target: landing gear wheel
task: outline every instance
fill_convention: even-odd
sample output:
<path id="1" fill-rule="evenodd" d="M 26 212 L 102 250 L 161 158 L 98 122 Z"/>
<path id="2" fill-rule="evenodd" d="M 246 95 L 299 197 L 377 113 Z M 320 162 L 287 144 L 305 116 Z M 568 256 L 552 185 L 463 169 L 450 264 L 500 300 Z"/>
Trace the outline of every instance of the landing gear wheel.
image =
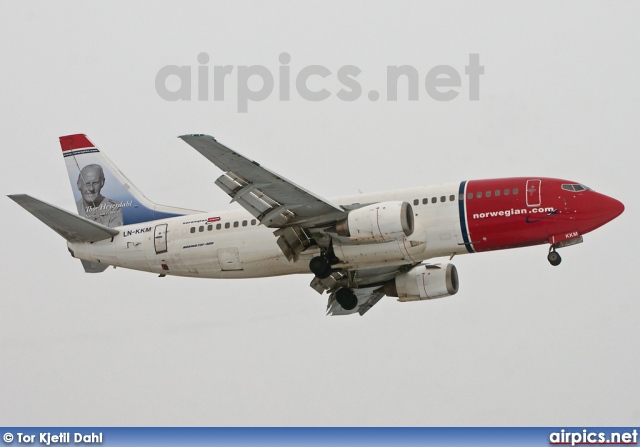
<path id="1" fill-rule="evenodd" d="M 332 269 L 327 259 L 321 256 L 317 256 L 311 259 L 309 264 L 309 268 L 318 278 L 323 279 L 327 278 L 331 273 Z"/>
<path id="2" fill-rule="evenodd" d="M 550 251 L 547 258 L 549 262 L 552 266 L 558 266 L 561 262 L 561 256 L 554 250 L 555 251 Z"/>
<path id="3" fill-rule="evenodd" d="M 348 310 L 352 310 L 358 305 L 358 300 L 356 296 L 352 290 L 348 288 L 344 287 L 344 288 L 339 289 L 336 293 L 335 297 L 337 302 L 341 305 L 343 309 Z"/>

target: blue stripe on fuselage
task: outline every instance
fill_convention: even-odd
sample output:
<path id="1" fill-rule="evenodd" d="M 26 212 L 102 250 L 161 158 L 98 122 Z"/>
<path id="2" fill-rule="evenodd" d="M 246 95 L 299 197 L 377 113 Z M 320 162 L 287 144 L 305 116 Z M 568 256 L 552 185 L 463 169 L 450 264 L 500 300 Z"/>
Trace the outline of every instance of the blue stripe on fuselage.
<path id="1" fill-rule="evenodd" d="M 475 252 L 472 247 L 469 240 L 468 235 L 466 223 L 465 202 L 465 191 L 466 181 L 461 181 L 459 189 L 459 216 L 461 232 L 464 244 L 466 248 L 469 253 L 473 253 Z"/>

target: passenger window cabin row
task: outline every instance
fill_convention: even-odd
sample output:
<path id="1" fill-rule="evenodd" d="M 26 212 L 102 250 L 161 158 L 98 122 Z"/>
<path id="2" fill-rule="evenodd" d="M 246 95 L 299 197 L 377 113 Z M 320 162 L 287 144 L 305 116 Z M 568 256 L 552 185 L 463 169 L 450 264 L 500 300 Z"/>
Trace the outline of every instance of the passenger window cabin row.
<path id="1" fill-rule="evenodd" d="M 519 191 L 518 188 L 514 188 L 510 189 L 506 188 L 502 192 L 499 188 L 494 191 L 485 191 L 484 194 L 480 191 L 476 192 L 475 195 L 471 192 L 466 195 L 468 200 L 475 198 L 480 198 L 484 197 L 488 198 L 492 196 L 492 193 L 496 197 L 503 195 L 507 196 L 511 194 L 513 195 L 517 195 Z"/>
<path id="2" fill-rule="evenodd" d="M 519 193 L 518 188 L 511 189 L 507 188 L 502 191 L 498 189 L 494 191 L 487 191 L 483 192 L 479 191 L 475 193 L 471 192 L 467 193 L 467 199 L 487 197 L 487 198 L 493 196 L 498 197 L 502 194 L 506 196 L 511 194 L 516 195 Z M 421 202 L 424 206 L 430 203 L 434 204 L 440 202 L 447 202 L 447 196 L 440 196 L 438 201 L 438 197 L 424 198 L 420 202 L 420 199 L 414 199 L 413 204 L 418 206 Z M 456 201 L 456 195 L 450 195 L 448 198 L 449 201 Z M 458 200 L 464 200 L 464 195 L 459 193 Z"/>
<path id="3" fill-rule="evenodd" d="M 234 221 L 233 224 L 229 222 L 224 223 L 224 229 L 229 229 L 233 225 L 234 228 L 238 228 L 240 225 L 244 227 L 249 225 L 254 226 L 258 223 L 256 219 L 252 219 L 250 222 L 246 220 L 241 221 Z M 221 230 L 223 227 L 223 223 L 218 223 L 214 226 L 216 230 Z M 206 227 L 206 231 L 212 231 L 214 227 L 213 224 L 208 224 Z M 197 231 L 201 232 L 205 232 L 205 226 L 202 225 L 197 228 Z M 190 233 L 196 233 L 196 227 L 190 227 Z"/>
<path id="4" fill-rule="evenodd" d="M 423 198 L 422 200 L 422 204 L 425 205 L 429 203 L 430 202 L 434 204 L 438 202 L 438 197 L 432 197 L 431 199 L 427 198 Z M 447 197 L 442 195 L 439 199 L 440 202 L 445 202 L 447 201 Z M 413 204 L 415 205 L 419 205 L 420 203 L 420 199 L 414 199 Z M 449 201 L 455 201 L 455 195 L 450 195 L 449 197 Z"/>

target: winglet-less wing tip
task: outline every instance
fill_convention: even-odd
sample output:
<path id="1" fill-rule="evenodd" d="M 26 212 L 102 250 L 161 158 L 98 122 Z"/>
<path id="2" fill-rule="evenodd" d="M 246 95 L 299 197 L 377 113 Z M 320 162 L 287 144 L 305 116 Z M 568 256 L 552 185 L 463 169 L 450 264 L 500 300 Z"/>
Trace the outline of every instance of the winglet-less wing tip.
<path id="1" fill-rule="evenodd" d="M 181 135 L 177 137 L 184 140 L 185 138 L 202 137 L 208 137 L 213 139 L 214 141 L 215 139 L 215 137 L 209 135 L 203 134 L 184 134 L 186 135 Z"/>

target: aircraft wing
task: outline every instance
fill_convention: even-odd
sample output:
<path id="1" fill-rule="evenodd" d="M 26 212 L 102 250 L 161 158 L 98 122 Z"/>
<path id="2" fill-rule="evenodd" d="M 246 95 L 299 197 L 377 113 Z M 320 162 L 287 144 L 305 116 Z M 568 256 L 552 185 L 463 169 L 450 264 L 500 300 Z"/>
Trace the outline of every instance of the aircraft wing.
<path id="1" fill-rule="evenodd" d="M 95 242 L 113 237 L 119 233 L 119 231 L 90 220 L 24 194 L 19 194 L 7 196 L 70 242 Z"/>
<path id="2" fill-rule="evenodd" d="M 184 135 L 179 137 L 226 173 L 214 182 L 229 195 L 233 201 L 237 202 L 266 226 L 272 228 L 280 228 L 300 226 L 307 228 L 329 225 L 347 215 L 344 210 L 270 170 L 217 142 L 214 137 L 206 135 Z"/>

